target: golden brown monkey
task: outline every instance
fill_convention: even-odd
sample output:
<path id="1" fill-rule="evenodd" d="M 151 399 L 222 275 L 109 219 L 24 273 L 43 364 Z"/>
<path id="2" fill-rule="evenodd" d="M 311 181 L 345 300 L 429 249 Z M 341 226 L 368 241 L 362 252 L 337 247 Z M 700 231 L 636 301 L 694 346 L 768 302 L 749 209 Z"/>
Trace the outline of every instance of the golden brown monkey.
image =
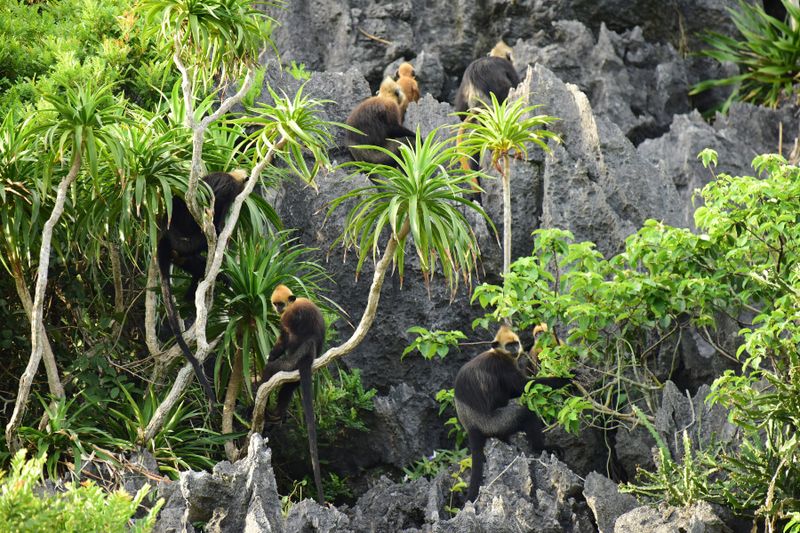
<path id="1" fill-rule="evenodd" d="M 354 147 L 358 145 L 371 145 L 380 146 L 394 153 L 398 153 L 400 143 L 406 143 L 413 142 L 415 134 L 402 125 L 402 115 L 400 107 L 405 99 L 405 95 L 397 82 L 388 77 L 383 80 L 376 96 L 370 97 L 356 106 L 351 113 L 346 122 L 350 126 L 358 130 L 358 132 L 347 130 L 344 142 L 351 152 L 353 159 L 377 164 L 396 165 L 395 161 L 388 155 L 376 150 Z"/>
<path id="2" fill-rule="evenodd" d="M 269 355 L 269 359 L 262 373 L 262 383 L 267 381 L 278 371 L 300 370 L 300 382 L 287 383 L 278 391 L 277 418 L 284 418 L 294 391 L 301 386 L 301 398 L 307 429 L 312 466 L 317 493 L 317 500 L 321 505 L 324 501 L 318 452 L 316 427 L 313 409 L 312 370 L 312 363 L 321 353 L 325 335 L 325 324 L 323 316 L 318 307 L 309 299 L 295 296 L 289 288 L 284 285 L 278 285 L 272 293 L 271 302 L 275 310 L 280 316 L 280 333 Z"/>
<path id="3" fill-rule="evenodd" d="M 417 82 L 415 69 L 411 63 L 405 62 L 399 65 L 397 72 L 397 82 L 405 96 L 405 101 L 401 105 L 401 114 L 404 118 L 408 105 L 412 102 L 416 102 L 420 99 L 420 94 Z"/>
<path id="4" fill-rule="evenodd" d="M 535 375 L 540 370 L 540 361 L 539 356 L 542 351 L 542 334 L 548 333 L 550 331 L 547 324 L 543 322 L 536 325 L 533 330 L 533 336 L 534 342 L 527 354 L 527 361 L 525 370 L 527 375 Z M 551 333 L 557 344 L 557 345 L 562 346 L 564 345 L 563 341 L 559 338 L 554 329 Z"/>

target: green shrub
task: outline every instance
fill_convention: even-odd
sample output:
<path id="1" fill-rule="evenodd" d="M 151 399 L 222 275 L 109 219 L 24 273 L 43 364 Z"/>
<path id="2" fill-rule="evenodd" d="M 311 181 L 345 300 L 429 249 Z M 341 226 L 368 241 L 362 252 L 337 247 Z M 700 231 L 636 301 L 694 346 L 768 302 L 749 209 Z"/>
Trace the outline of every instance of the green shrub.
<path id="1" fill-rule="evenodd" d="M 147 513 L 144 518 L 132 520 L 150 489 L 146 485 L 133 497 L 121 490 L 109 494 L 104 492 L 90 481 L 79 484 L 66 483 L 66 491 L 51 495 L 41 494 L 37 487 L 46 457 L 25 461 L 25 451 L 21 449 L 12 460 L 10 476 L 0 471 L 0 531 L 35 533 L 58 532 L 62 533 L 105 532 L 147 532 L 152 530 L 157 514 L 164 502 L 161 498 Z"/>

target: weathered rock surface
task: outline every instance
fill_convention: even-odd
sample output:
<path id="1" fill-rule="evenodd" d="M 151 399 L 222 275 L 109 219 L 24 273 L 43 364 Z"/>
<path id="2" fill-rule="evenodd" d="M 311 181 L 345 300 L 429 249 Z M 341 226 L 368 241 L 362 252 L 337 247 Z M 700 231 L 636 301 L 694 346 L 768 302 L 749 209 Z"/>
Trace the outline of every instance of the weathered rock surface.
<path id="1" fill-rule="evenodd" d="M 187 471 L 181 473 L 179 482 L 163 483 L 159 486 L 159 494 L 167 500 L 154 531 L 168 533 L 194 530 L 192 524 L 198 522 L 205 523 L 205 532 L 283 532 L 283 521 L 280 513 L 281 506 L 271 462 L 271 451 L 261 436 L 255 434 L 250 440 L 247 457 L 233 464 L 226 461 L 216 464 L 212 473 Z"/>
<path id="2" fill-rule="evenodd" d="M 548 36 L 554 21 L 575 20 L 585 25 L 596 35 L 604 25 L 617 33 L 639 30 L 648 41 L 671 45 L 683 54 L 700 46 L 699 31 L 709 30 L 730 33 L 733 29 L 726 9 L 737 6 L 735 0 L 672 0 L 656 3 L 645 0 L 626 1 L 618 0 L 578 0 L 567 2 L 544 2 L 539 0 L 437 3 L 403 0 L 376 3 L 365 0 L 296 0 L 273 14 L 281 24 L 274 34 L 284 62 L 298 61 L 317 71 L 344 71 L 353 66 L 359 67 L 375 88 L 388 67 L 404 59 L 418 59 L 425 69 L 419 69 L 421 88 L 439 98 L 451 99 L 461 74 L 471 60 L 486 53 L 501 36 L 508 42 L 529 39 L 541 32 Z"/>
<path id="3" fill-rule="evenodd" d="M 592 472 L 585 479 L 583 492 L 588 505 L 593 513 L 599 533 L 613 533 L 616 519 L 639 506 L 635 496 L 620 493 L 616 484 L 605 476 Z"/>
<path id="4" fill-rule="evenodd" d="M 737 428 L 727 421 L 727 411 L 719 405 L 711 406 L 704 401 L 711 389 L 705 384 L 691 398 L 668 380 L 663 389 L 661 403 L 655 414 L 654 427 L 663 441 L 668 446 L 672 458 L 679 460 L 684 456 L 683 432 L 687 431 L 693 450 L 704 449 L 711 443 L 732 443 L 738 437 Z M 655 442 L 647 429 L 639 425 L 632 432 L 622 429 L 618 430 L 616 436 L 616 451 L 621 464 L 631 480 L 635 474 L 637 466 L 648 469 L 654 469 L 653 457 Z"/>
<path id="5" fill-rule="evenodd" d="M 385 477 L 381 478 L 350 507 L 321 506 L 311 500 L 304 500 L 292 506 L 285 518 L 281 515 L 281 502 L 277 493 L 270 459 L 271 453 L 259 435 L 251 439 L 247 457 L 233 465 L 220 462 L 213 474 L 188 472 L 182 473 L 179 482 L 161 484 L 158 495 L 168 499 L 154 531 L 161 532 L 195 531 L 192 524 L 203 523 L 205 531 L 230 532 L 252 531 L 293 532 L 357 532 L 370 531 L 393 532 L 461 532 L 465 531 L 554 533 L 565 532 L 591 533 L 595 531 L 591 512 L 584 498 L 582 480 L 552 455 L 530 456 L 515 446 L 491 439 L 487 445 L 487 461 L 484 484 L 476 502 L 470 503 L 452 517 L 445 507 L 459 505 L 459 495 L 450 493 L 451 479 L 446 471 L 431 480 L 423 478 L 398 484 Z"/>
<path id="6" fill-rule="evenodd" d="M 667 506 L 656 508 L 645 506 L 637 508 L 623 515 L 617 519 L 614 531 L 616 533 L 645 532 L 652 533 L 671 533 L 681 531 L 689 533 L 734 533 L 715 512 L 707 502 L 702 502 L 686 508 L 679 508 Z"/>

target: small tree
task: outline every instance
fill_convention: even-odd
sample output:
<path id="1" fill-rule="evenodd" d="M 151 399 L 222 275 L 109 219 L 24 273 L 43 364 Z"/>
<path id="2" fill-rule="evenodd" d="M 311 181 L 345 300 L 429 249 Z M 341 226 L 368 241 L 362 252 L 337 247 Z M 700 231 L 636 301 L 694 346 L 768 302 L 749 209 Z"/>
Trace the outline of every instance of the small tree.
<path id="1" fill-rule="evenodd" d="M 550 150 L 545 140 L 550 139 L 558 141 L 559 137 L 553 132 L 539 128 L 555 121 L 555 117 L 532 114 L 540 105 L 526 106 L 526 92 L 519 98 L 512 101 L 513 96 L 500 103 L 492 92 L 490 105 L 474 109 L 467 113 L 467 118 L 461 126 L 464 131 L 464 138 L 460 146 L 467 155 L 476 156 L 481 160 L 487 152 L 491 154 L 491 163 L 501 175 L 503 194 L 503 275 L 509 272 L 511 261 L 511 220 L 510 161 L 512 157 L 527 158 L 529 144 L 535 144 L 550 154 Z"/>
<path id="2" fill-rule="evenodd" d="M 304 96 L 300 90 L 294 97 L 280 97 L 272 92 L 273 104 L 260 104 L 257 117 L 241 119 L 256 127 L 250 138 L 252 168 L 242 193 L 238 195 L 230 209 L 227 222 L 218 236 L 215 231 L 211 214 L 213 210 L 203 209 L 198 202 L 197 195 L 200 178 L 204 175 L 203 152 L 209 127 L 224 117 L 250 90 L 256 77 L 258 59 L 264 44 L 271 45 L 272 20 L 248 0 L 212 0 L 199 3 L 188 0 L 145 0 L 140 7 L 149 28 L 171 51 L 174 65 L 181 74 L 183 125 L 192 132 L 192 144 L 190 177 L 185 197 L 187 207 L 204 232 L 208 245 L 208 252 L 205 278 L 199 282 L 195 296 L 196 319 L 192 328 L 184 334 L 189 340 L 194 335 L 196 342 L 196 359 L 202 362 L 218 342 L 218 338 L 209 342 L 206 331 L 209 309 L 213 296 L 213 285 L 222 265 L 225 248 L 238 219 L 242 204 L 252 192 L 263 171 L 281 158 L 290 169 L 310 183 L 320 167 L 328 164 L 324 148 L 331 141 L 327 125 L 318 120 L 314 112 L 321 102 Z M 179 373 L 168 395 L 151 420 L 143 437 L 146 441 L 157 433 L 169 412 L 193 377 L 191 366 L 187 364 Z M 218 84 L 217 94 L 221 99 L 215 108 L 198 99 L 198 95 L 214 83 Z M 232 96 L 225 96 L 228 85 L 240 79 L 238 90 Z M 309 168 L 304 158 L 309 151 L 315 163 Z"/>

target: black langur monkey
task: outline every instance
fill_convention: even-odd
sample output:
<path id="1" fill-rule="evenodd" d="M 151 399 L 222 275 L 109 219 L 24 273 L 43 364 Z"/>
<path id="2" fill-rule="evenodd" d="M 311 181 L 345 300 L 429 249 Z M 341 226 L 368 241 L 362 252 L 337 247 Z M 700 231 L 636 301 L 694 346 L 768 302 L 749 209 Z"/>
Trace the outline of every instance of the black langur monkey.
<path id="1" fill-rule="evenodd" d="M 520 80 L 513 63 L 512 49 L 501 39 L 490 52 L 488 56 L 480 58 L 470 63 L 465 71 L 455 97 L 455 112 L 462 113 L 460 117 L 462 121 L 470 120 L 469 116 L 464 114 L 471 109 L 491 103 L 490 93 L 494 94 L 499 102 L 505 101 L 510 90 L 518 85 Z M 465 158 L 462 162 L 462 167 L 466 170 L 479 170 L 479 163 Z M 463 127 L 458 131 L 457 140 L 458 144 L 463 134 Z"/>
<path id="2" fill-rule="evenodd" d="M 162 293 L 166 308 L 169 325 L 185 357 L 192 365 L 195 373 L 214 410 L 217 401 L 213 388 L 208 381 L 199 363 L 184 340 L 173 301 L 171 285 L 171 265 L 176 265 L 191 275 L 191 281 L 185 296 L 186 301 L 193 302 L 198 282 L 205 275 L 206 259 L 202 254 L 207 251 L 206 237 L 192 215 L 183 199 L 176 197 L 173 200 L 171 219 L 163 218 L 161 225 L 161 235 L 157 247 L 157 258 L 160 271 Z M 214 198 L 214 209 L 213 222 L 217 235 L 221 231 L 228 211 L 235 198 L 244 188 L 244 182 L 247 176 L 246 171 L 240 169 L 229 172 L 215 172 L 209 174 L 202 179 L 212 191 Z"/>
<path id="3" fill-rule="evenodd" d="M 463 113 L 474 107 L 490 102 L 490 93 L 494 93 L 498 101 L 504 101 L 507 97 L 510 90 L 518 85 L 520 80 L 513 63 L 512 49 L 501 39 L 490 52 L 488 56 L 477 59 L 469 64 L 465 71 L 455 99 L 455 112 Z M 467 117 L 461 115 L 462 121 Z"/>
<path id="4" fill-rule="evenodd" d="M 397 162 L 385 153 L 374 150 L 354 147 L 360 145 L 373 145 L 382 147 L 397 154 L 401 143 L 413 143 L 415 133 L 404 127 L 401 107 L 406 100 L 406 96 L 400 86 L 392 78 L 388 77 L 383 80 L 376 96 L 371 97 L 358 104 L 353 110 L 347 119 L 346 124 L 359 131 L 346 130 L 345 142 L 354 160 L 364 161 L 376 164 L 382 164 L 396 166 Z"/>
<path id="5" fill-rule="evenodd" d="M 534 450 L 544 450 L 543 433 L 544 425 L 536 414 L 514 400 L 523 394 L 528 379 L 518 366 L 517 360 L 522 352 L 519 336 L 504 324 L 499 329 L 492 343 L 492 348 L 473 358 L 460 369 L 455 380 L 455 405 L 459 421 L 467 432 L 470 451 L 472 458 L 472 468 L 469 489 L 466 497 L 467 501 L 474 501 L 482 483 L 485 459 L 484 446 L 487 439 L 493 436 L 504 440 L 519 431 L 525 431 L 530 447 Z M 566 378 L 538 378 L 533 381 L 556 388 L 566 386 L 571 381 Z"/>
<path id="6" fill-rule="evenodd" d="M 280 317 L 280 333 L 269 355 L 269 359 L 263 370 L 261 382 L 266 382 L 278 371 L 299 370 L 301 381 L 284 384 L 278 393 L 276 418 L 282 420 L 285 416 L 292 396 L 297 387 L 301 386 L 301 401 L 307 428 L 312 465 L 317 494 L 317 500 L 320 504 L 324 503 L 317 443 L 316 427 L 313 408 L 312 371 L 312 362 L 321 354 L 325 333 L 325 324 L 323 316 L 318 307 L 309 299 L 295 296 L 289 288 L 284 285 L 278 285 L 274 290 L 271 297 L 271 303 Z"/>

